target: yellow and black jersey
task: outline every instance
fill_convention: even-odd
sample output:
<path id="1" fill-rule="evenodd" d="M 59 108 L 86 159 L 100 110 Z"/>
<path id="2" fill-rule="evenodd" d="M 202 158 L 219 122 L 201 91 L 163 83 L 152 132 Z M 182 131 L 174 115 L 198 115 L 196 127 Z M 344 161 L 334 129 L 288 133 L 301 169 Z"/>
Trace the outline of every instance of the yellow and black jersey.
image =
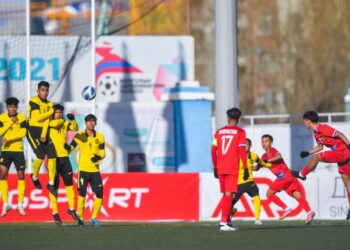
<path id="1" fill-rule="evenodd" d="M 78 131 L 78 125 L 76 121 L 74 120 L 70 122 L 63 119 L 55 119 L 50 121 L 49 128 L 49 136 L 54 145 L 56 152 L 57 157 L 67 157 L 69 153 L 68 152 L 66 148 L 64 147 L 66 142 L 67 131 Z"/>
<path id="2" fill-rule="evenodd" d="M 262 160 L 261 160 L 257 154 L 253 152 L 250 152 L 246 155 L 248 156 L 247 161 L 247 165 L 249 173 L 249 178 L 246 180 L 243 179 L 244 174 L 244 170 L 242 161 L 240 160 L 239 170 L 238 185 L 253 181 L 253 177 L 252 173 L 254 165 L 257 165 L 269 168 L 270 166 L 271 168 L 271 164 L 267 163 L 266 163 Z"/>
<path id="3" fill-rule="evenodd" d="M 54 112 L 53 105 L 53 103 L 49 101 L 45 100 L 41 100 L 38 96 L 35 96 L 30 99 L 28 109 L 28 119 L 29 127 L 41 127 L 42 131 L 41 135 L 42 137 L 46 137 L 49 126 L 50 119 Z"/>
<path id="4" fill-rule="evenodd" d="M 94 136 L 88 136 L 85 131 L 80 131 L 82 132 L 77 133 L 74 138 L 71 144 L 71 148 L 78 146 L 80 155 L 79 157 L 78 170 L 86 172 L 99 172 L 99 166 L 100 160 L 105 157 L 105 141 L 104 136 L 100 133 L 95 131 Z M 92 158 L 96 156 L 100 157 L 97 162 L 92 162 Z"/>
<path id="5" fill-rule="evenodd" d="M 18 113 L 17 115 L 17 119 L 18 119 L 14 124 L 11 117 L 9 117 L 8 113 L 4 113 L 0 115 L 0 136 L 7 141 L 5 144 L 2 144 L 2 151 L 19 152 L 23 152 L 23 137 L 25 137 L 27 129 L 26 130 L 27 125 L 26 118 L 24 114 Z"/>

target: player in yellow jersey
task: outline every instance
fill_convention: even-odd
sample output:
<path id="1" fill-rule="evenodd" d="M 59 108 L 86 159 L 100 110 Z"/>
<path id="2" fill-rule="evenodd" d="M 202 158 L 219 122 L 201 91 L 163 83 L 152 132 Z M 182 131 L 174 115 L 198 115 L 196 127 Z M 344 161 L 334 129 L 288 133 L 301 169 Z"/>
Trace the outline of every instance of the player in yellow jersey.
<path id="1" fill-rule="evenodd" d="M 1 143 L 2 145 L 0 159 L 0 190 L 3 203 L 3 207 L 1 216 L 5 216 L 12 207 L 8 202 L 8 181 L 7 183 L 9 169 L 12 163 L 15 165 L 18 179 L 18 202 L 17 209 L 22 216 L 26 215 L 23 204 L 25 189 L 25 161 L 23 149 L 23 139 L 26 134 L 27 126 L 25 114 L 17 113 L 19 100 L 13 96 L 6 99 L 6 104 L 7 112 L 0 115 L 0 135 L 2 138 Z"/>
<path id="2" fill-rule="evenodd" d="M 95 226 L 98 227 L 99 223 L 96 219 L 101 209 L 103 198 L 103 185 L 99 169 L 100 162 L 105 156 L 105 140 L 103 135 L 95 130 L 97 119 L 94 115 L 90 114 L 85 117 L 85 123 L 86 129 L 76 134 L 70 145 L 70 150 L 78 146 L 80 156 L 78 166 L 78 190 L 79 194 L 78 201 L 78 214 L 79 218 L 78 222 L 78 226 L 84 226 L 84 221 L 83 216 L 85 205 L 85 199 L 87 188 L 87 184 L 89 184 L 96 197 L 93 206 L 93 211 L 90 222 Z"/>
<path id="3" fill-rule="evenodd" d="M 78 131 L 78 125 L 73 114 L 66 114 L 69 121 L 65 121 L 63 118 L 64 107 L 58 103 L 53 106 L 54 112 L 53 118 L 50 122 L 49 131 L 49 136 L 54 145 L 56 152 L 57 157 L 56 160 L 56 165 L 57 173 L 55 179 L 55 188 L 57 193 L 60 179 L 59 176 L 62 178 L 66 188 L 66 193 L 68 201 L 69 208 L 67 213 L 71 215 L 74 220 L 78 221 L 78 217 L 75 210 L 75 195 L 73 185 L 73 173 L 72 166 L 68 157 L 69 153 L 69 147 L 66 142 L 67 131 Z M 54 221 L 58 226 L 62 224 L 58 211 L 57 198 L 59 197 L 50 193 L 49 196 L 53 215 Z"/>
<path id="4" fill-rule="evenodd" d="M 47 188 L 53 195 L 57 195 L 54 186 L 54 181 L 56 173 L 56 154 L 54 146 L 51 140 L 48 135 L 48 131 L 50 119 L 54 112 L 53 103 L 47 100 L 49 92 L 49 83 L 45 81 L 38 82 L 37 96 L 32 97 L 29 102 L 28 111 L 28 129 L 27 138 L 36 156 L 36 158 L 32 164 L 33 172 L 31 176 L 33 183 L 36 188 L 41 189 L 42 186 L 38 178 L 39 176 L 40 169 L 46 154 L 48 158 L 48 171 L 49 181 Z"/>
<path id="5" fill-rule="evenodd" d="M 247 161 L 248 165 L 249 177 L 246 181 L 243 177 L 244 173 L 244 170 L 242 162 L 240 162 L 239 170 L 238 185 L 238 190 L 232 202 L 232 216 L 237 210 L 233 207 L 238 201 L 243 194 L 246 193 L 253 199 L 253 203 L 255 212 L 255 225 L 262 225 L 260 218 L 260 208 L 261 204 L 258 187 L 254 181 L 252 171 L 255 170 L 261 166 L 269 168 L 272 164 L 266 163 L 260 159 L 256 153 L 250 151 L 251 149 L 251 140 L 247 138 L 246 141 L 246 146 L 247 144 L 246 150 L 248 158 Z"/>

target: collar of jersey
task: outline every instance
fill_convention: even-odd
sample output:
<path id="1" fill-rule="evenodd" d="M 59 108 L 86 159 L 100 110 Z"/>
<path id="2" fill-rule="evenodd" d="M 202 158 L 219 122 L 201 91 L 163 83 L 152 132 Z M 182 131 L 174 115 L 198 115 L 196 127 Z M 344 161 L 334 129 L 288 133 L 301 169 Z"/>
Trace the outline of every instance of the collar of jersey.
<path id="1" fill-rule="evenodd" d="M 94 136 L 92 137 L 96 137 L 96 131 L 94 129 Z M 86 131 L 85 129 L 85 134 L 88 138 L 89 136 Z"/>

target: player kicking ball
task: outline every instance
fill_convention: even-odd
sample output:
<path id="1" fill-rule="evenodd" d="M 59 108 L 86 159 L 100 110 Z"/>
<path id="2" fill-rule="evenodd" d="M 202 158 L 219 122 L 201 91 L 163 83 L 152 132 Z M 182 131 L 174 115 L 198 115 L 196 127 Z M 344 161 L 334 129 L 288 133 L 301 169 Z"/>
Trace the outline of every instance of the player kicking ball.
<path id="1" fill-rule="evenodd" d="M 222 204 L 222 215 L 219 227 L 220 231 L 234 231 L 238 228 L 233 227 L 231 222 L 230 215 L 233 197 L 237 191 L 237 186 L 240 158 L 242 162 L 244 170 L 243 179 L 247 180 L 249 176 L 247 165 L 246 144 L 246 132 L 241 128 L 237 126 L 242 112 L 237 108 L 233 108 L 226 111 L 227 112 L 228 125 L 217 130 L 214 137 L 211 152 L 212 160 L 214 168 L 214 176 L 219 179 L 221 193 L 223 193 Z"/>
<path id="2" fill-rule="evenodd" d="M 266 134 L 262 136 L 262 146 L 266 153 L 262 155 L 262 160 L 267 163 L 271 163 L 271 166 L 269 168 L 272 173 L 277 177 L 267 191 L 266 195 L 269 201 L 274 203 L 283 209 L 282 213 L 280 213 L 280 220 L 284 219 L 291 214 L 293 210 L 289 208 L 275 195 L 276 193 L 284 190 L 287 194 L 295 199 L 303 208 L 307 212 L 307 217 L 304 224 L 310 224 L 314 218 L 315 214 L 310 208 L 309 204 L 306 199 L 305 194 L 303 194 L 301 184 L 298 179 L 294 177 L 284 161 L 281 154 L 274 148 L 272 147 L 273 139 L 271 135 Z"/>
<path id="3" fill-rule="evenodd" d="M 73 114 L 67 114 L 68 121 L 64 120 L 63 117 L 64 107 L 58 103 L 53 106 L 54 112 L 53 118 L 50 122 L 49 134 L 50 138 L 54 145 L 56 152 L 57 156 L 56 161 L 56 171 L 55 184 L 56 194 L 59 186 L 60 178 L 62 178 L 65 186 L 66 191 L 66 195 L 68 200 L 69 209 L 67 211 L 68 214 L 72 216 L 73 220 L 78 221 L 78 217 L 75 210 L 75 195 L 73 185 L 73 172 L 71 163 L 68 156 L 69 154 L 68 150 L 70 149 L 66 142 L 67 131 L 78 131 L 78 125 Z M 58 195 L 54 195 L 50 192 L 49 196 L 53 215 L 54 221 L 57 225 L 61 225 L 62 223 L 61 219 L 58 212 L 58 207 L 57 203 Z"/>
<path id="4" fill-rule="evenodd" d="M 13 96 L 6 99 L 6 106 L 7 112 L 0 115 L 0 135 L 2 138 L 1 144 L 2 144 L 0 159 L 0 190 L 3 203 L 3 207 L 1 217 L 5 216 L 12 207 L 8 202 L 8 174 L 11 164 L 14 163 L 17 172 L 18 182 L 18 202 L 17 209 L 22 216 L 26 215 L 23 204 L 25 189 L 25 159 L 23 149 L 23 139 L 26 135 L 27 127 L 25 115 L 20 113 L 17 113 L 19 100 Z"/>
<path id="5" fill-rule="evenodd" d="M 100 161 L 105 158 L 105 140 L 103 135 L 95 130 L 97 119 L 93 114 L 90 114 L 85 117 L 85 123 L 86 129 L 76 134 L 70 145 L 70 150 L 71 150 L 78 146 L 80 155 L 78 166 L 78 190 L 79 194 L 78 201 L 78 226 L 84 226 L 84 220 L 83 216 L 85 205 L 85 200 L 87 189 L 87 185 L 89 184 L 96 197 L 94 201 L 93 210 L 90 222 L 93 226 L 98 227 L 100 226 L 97 217 L 101 209 L 103 198 L 103 185 L 99 169 Z"/>
<path id="6" fill-rule="evenodd" d="M 258 169 L 258 166 L 265 167 L 271 167 L 271 164 L 263 162 L 256 153 L 250 151 L 252 146 L 251 140 L 247 138 L 246 141 L 247 148 L 246 146 L 247 160 L 247 165 L 249 173 L 248 179 L 244 180 L 244 169 L 242 161 L 240 161 L 239 169 L 238 186 L 238 190 L 233 199 L 232 206 L 231 215 L 232 217 L 237 210 L 233 207 L 239 200 L 244 193 L 247 193 L 253 200 L 253 204 L 255 212 L 255 225 L 259 226 L 262 225 L 260 218 L 261 202 L 259 194 L 259 189 L 255 182 L 253 178 L 252 171 Z"/>
<path id="7" fill-rule="evenodd" d="M 348 213 L 346 219 L 349 220 L 350 218 L 350 146 L 348 138 L 344 134 L 328 125 L 319 123 L 319 118 L 318 114 L 314 111 L 308 111 L 303 115 L 304 125 L 308 130 L 312 130 L 317 144 L 317 146 L 313 148 L 308 151 L 300 151 L 300 157 L 303 158 L 313 154 L 311 160 L 307 164 L 300 172 L 296 171 L 293 171 L 293 175 L 305 181 L 307 175 L 316 168 L 319 162 L 334 163 L 338 163 L 338 171 L 341 175 L 342 179 L 347 191 L 349 204 Z M 325 147 L 332 149 L 327 151 L 319 153 Z"/>

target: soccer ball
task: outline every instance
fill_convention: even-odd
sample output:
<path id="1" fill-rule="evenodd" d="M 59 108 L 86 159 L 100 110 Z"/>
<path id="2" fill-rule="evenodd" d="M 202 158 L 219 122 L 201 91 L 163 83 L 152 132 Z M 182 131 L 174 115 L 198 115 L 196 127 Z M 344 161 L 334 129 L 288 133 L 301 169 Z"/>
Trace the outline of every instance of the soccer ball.
<path id="1" fill-rule="evenodd" d="M 96 95 L 96 91 L 94 87 L 90 86 L 85 86 L 82 92 L 82 95 L 85 100 L 92 100 L 94 99 Z"/>

